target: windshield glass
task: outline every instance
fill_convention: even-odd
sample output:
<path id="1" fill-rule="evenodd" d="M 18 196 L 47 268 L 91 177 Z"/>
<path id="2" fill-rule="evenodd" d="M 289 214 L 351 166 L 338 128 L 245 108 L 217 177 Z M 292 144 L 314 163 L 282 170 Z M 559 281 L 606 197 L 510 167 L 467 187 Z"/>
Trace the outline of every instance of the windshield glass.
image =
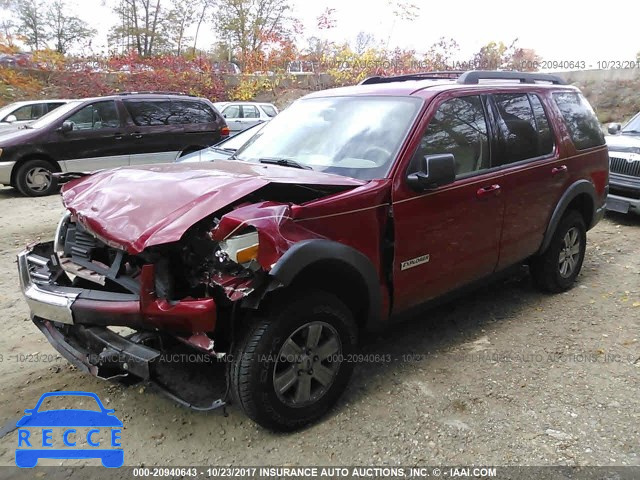
<path id="1" fill-rule="evenodd" d="M 39 119 L 29 124 L 29 128 L 41 128 L 49 125 L 65 115 L 82 102 L 80 101 L 73 101 L 59 107 L 43 116 Z"/>
<path id="2" fill-rule="evenodd" d="M 366 180 L 385 177 L 421 105 L 421 99 L 410 97 L 372 97 L 358 96 L 303 99 L 296 102 L 277 116 L 238 151 L 235 158 L 256 163 L 262 160 L 290 160 L 316 170 Z"/>
<path id="3" fill-rule="evenodd" d="M 638 114 L 630 120 L 622 129 L 621 132 L 623 133 L 627 132 L 628 133 L 640 133 L 640 114 Z"/>

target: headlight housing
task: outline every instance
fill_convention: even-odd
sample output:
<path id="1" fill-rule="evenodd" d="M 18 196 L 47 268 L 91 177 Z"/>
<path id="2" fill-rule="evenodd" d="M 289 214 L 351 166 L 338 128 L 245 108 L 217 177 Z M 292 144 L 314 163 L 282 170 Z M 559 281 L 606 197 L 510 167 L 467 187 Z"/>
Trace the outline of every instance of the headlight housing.
<path id="1" fill-rule="evenodd" d="M 259 240 L 257 231 L 253 231 L 233 236 L 220 243 L 220 249 L 228 256 L 230 260 L 239 264 L 243 265 L 247 264 L 253 260 L 257 259 L 259 250 Z"/>

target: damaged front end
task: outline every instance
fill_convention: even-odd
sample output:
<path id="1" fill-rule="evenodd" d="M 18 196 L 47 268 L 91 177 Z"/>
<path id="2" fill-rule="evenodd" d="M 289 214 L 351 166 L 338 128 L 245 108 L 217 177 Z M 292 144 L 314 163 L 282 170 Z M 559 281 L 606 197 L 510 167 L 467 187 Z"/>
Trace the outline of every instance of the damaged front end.
<path id="1" fill-rule="evenodd" d="M 30 246 L 18 256 L 18 265 L 22 287 L 34 322 L 56 349 L 71 363 L 85 372 L 104 379 L 121 379 L 125 381 L 149 381 L 176 401 L 195 409 L 207 410 L 224 406 L 226 399 L 226 357 L 231 347 L 238 306 L 245 312 L 256 309 L 266 294 L 282 285 L 269 272 L 278 259 L 294 244 L 305 239 L 324 238 L 293 222 L 290 205 L 250 195 L 199 221 L 186 230 L 179 241 L 149 246 L 140 252 L 129 250 L 117 240 L 93 232 L 83 217 L 71 207 L 60 222 L 53 241 Z M 326 195 L 327 191 L 314 191 L 313 196 Z"/>

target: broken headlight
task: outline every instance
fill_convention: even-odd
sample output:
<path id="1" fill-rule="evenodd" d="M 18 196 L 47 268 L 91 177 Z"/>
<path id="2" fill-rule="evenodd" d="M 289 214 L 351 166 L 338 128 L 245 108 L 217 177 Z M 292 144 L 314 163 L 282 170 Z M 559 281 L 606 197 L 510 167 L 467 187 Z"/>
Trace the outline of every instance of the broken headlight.
<path id="1" fill-rule="evenodd" d="M 259 249 L 259 240 L 257 231 L 253 231 L 233 236 L 219 243 L 220 252 L 230 260 L 241 265 L 247 265 L 253 260 L 257 260 Z"/>

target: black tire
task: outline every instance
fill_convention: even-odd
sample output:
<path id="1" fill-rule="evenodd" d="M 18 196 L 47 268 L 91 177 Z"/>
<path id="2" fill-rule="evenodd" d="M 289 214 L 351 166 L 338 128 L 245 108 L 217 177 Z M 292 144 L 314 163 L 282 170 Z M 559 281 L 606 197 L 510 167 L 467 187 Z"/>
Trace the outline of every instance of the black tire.
<path id="1" fill-rule="evenodd" d="M 581 214 L 576 211 L 572 210 L 565 214 L 559 223 L 548 247 L 544 253 L 533 258 L 530 263 L 530 270 L 535 286 L 546 292 L 557 293 L 565 291 L 572 287 L 582 267 L 586 248 L 586 229 L 584 220 Z M 579 243 L 572 268 L 563 272 L 563 267 L 572 263 L 561 259 L 561 254 L 565 258 L 572 250 L 565 243 L 565 237 L 575 232 Z"/>
<path id="2" fill-rule="evenodd" d="M 15 182 L 17 188 L 23 195 L 33 197 L 45 196 L 53 194 L 56 190 L 56 183 L 50 175 L 56 170 L 50 162 L 41 159 L 27 160 L 19 166 L 16 173 Z M 36 172 L 42 172 L 41 175 L 48 176 L 48 183 L 43 182 L 41 187 L 37 187 L 36 181 L 43 178 L 33 174 Z"/>
<path id="3" fill-rule="evenodd" d="M 256 319 L 239 341 L 230 362 L 229 376 L 234 403 L 240 406 L 247 416 L 263 427 L 278 431 L 289 431 L 297 429 L 316 421 L 332 407 L 347 386 L 353 370 L 353 364 L 348 357 L 354 353 L 357 345 L 357 331 L 351 312 L 335 295 L 316 290 L 290 293 L 287 300 L 275 303 L 264 318 Z M 329 351 L 328 342 L 333 348 L 336 344 L 335 337 L 339 340 L 340 349 L 325 360 L 319 360 L 318 355 L 306 351 L 312 329 L 319 330 L 316 351 L 320 356 Z M 284 353 L 283 345 L 291 340 L 304 344 L 305 351 L 294 356 Z M 292 369 L 295 373 L 288 390 L 276 392 L 276 383 Z M 309 399 L 298 404 L 296 399 L 300 389 L 304 398 L 304 386 L 308 382 Z M 332 381 L 322 383 L 313 376 L 331 371 Z"/>

